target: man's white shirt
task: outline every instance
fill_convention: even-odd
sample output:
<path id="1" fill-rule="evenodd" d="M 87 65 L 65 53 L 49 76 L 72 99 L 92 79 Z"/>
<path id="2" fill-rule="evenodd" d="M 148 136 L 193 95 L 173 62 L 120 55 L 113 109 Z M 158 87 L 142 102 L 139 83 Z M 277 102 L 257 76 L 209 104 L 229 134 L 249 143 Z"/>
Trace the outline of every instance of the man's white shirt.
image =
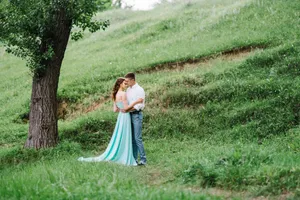
<path id="1" fill-rule="evenodd" d="M 143 103 L 136 104 L 134 107 L 137 111 L 143 110 L 145 106 L 145 93 L 143 88 L 141 87 L 140 87 L 137 83 L 131 87 L 128 87 L 126 93 L 127 99 L 129 104 L 132 104 L 130 103 L 134 102 L 140 98 L 142 98 L 143 99 Z"/>

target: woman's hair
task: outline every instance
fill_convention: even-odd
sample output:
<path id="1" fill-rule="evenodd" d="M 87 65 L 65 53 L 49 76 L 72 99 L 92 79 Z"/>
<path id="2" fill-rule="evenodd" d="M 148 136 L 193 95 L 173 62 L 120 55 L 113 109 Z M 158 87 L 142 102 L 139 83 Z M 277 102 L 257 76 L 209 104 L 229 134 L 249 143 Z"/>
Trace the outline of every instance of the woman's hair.
<path id="1" fill-rule="evenodd" d="M 125 78 L 121 77 L 119 77 L 116 81 L 114 85 L 112 93 L 112 98 L 114 102 L 116 99 L 116 95 L 119 89 L 121 84 L 124 82 Z"/>

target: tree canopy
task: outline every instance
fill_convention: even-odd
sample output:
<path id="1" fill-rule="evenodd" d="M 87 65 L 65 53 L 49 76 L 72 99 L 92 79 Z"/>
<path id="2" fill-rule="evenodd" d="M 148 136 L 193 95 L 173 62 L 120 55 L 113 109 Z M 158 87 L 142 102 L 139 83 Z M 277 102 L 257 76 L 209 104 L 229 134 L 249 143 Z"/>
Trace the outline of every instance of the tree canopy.
<path id="1" fill-rule="evenodd" d="M 59 20 L 65 20 L 70 24 L 71 28 L 77 27 L 75 32 L 70 33 L 73 40 L 77 40 L 83 36 L 83 31 L 87 30 L 94 32 L 100 29 L 104 29 L 109 26 L 109 21 L 106 20 L 98 21 L 92 19 L 96 12 L 107 7 L 107 3 L 111 0 L 29 0 L 2 0 L 0 3 L 0 41 L 4 43 L 7 51 L 27 60 L 27 64 L 35 75 L 42 73 L 44 68 L 43 63 L 53 57 L 53 48 L 55 35 L 59 28 Z M 58 18 L 58 13 L 62 12 L 65 13 L 66 18 Z"/>

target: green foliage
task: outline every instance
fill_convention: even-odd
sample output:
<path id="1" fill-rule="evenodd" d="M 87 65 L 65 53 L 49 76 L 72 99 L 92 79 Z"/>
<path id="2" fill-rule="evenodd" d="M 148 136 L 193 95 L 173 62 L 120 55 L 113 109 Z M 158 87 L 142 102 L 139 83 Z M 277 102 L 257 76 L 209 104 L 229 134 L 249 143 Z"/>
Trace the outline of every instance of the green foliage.
<path id="1" fill-rule="evenodd" d="M 196 163 L 192 165 L 187 169 L 181 173 L 182 180 L 186 183 L 190 184 L 192 183 L 201 184 L 202 187 L 209 187 L 213 186 L 226 188 L 228 189 L 243 190 L 248 187 L 253 186 L 260 186 L 256 193 L 259 195 L 270 194 L 279 194 L 287 190 L 292 190 L 297 188 L 300 184 L 299 174 L 300 172 L 298 168 L 276 168 L 276 160 L 274 152 L 263 151 L 256 149 L 247 149 L 240 147 L 236 147 L 227 155 L 218 159 L 213 163 Z"/>
<path id="2" fill-rule="evenodd" d="M 56 33 L 57 29 L 62 29 L 59 25 L 59 21 L 65 21 L 65 25 L 70 29 L 75 26 L 79 28 L 83 31 L 87 29 L 91 32 L 94 32 L 100 29 L 105 29 L 109 25 L 109 21 L 93 21 L 92 18 L 99 8 L 99 1 L 94 0 L 92 1 L 76 1 L 54 0 L 41 1 L 35 0 L 22 1 L 16 0 L 7 0 L 1 4 L 0 11 L 0 33 L 1 31 L 0 39 L 6 46 L 7 52 L 12 53 L 17 56 L 27 60 L 27 65 L 29 66 L 33 73 L 40 74 L 44 69 L 44 63 L 50 60 L 55 54 L 54 49 L 59 36 Z M 82 37 L 82 31 L 78 31 L 72 34 L 72 39 L 77 40 Z"/>
<path id="3" fill-rule="evenodd" d="M 112 0 L 97 0 L 97 3 L 98 11 L 102 12 L 101 11 L 109 10 L 108 9 L 112 8 Z"/>
<path id="4" fill-rule="evenodd" d="M 274 135 L 284 133 L 290 129 L 298 126 L 300 107 L 299 108 L 300 95 L 299 80 L 295 72 L 296 67 L 292 67 L 292 73 L 289 66 L 294 63 L 299 63 L 300 46 L 297 42 L 258 53 L 235 68 L 226 70 L 224 72 L 216 74 L 212 73 L 206 73 L 202 76 L 181 76 L 180 80 L 170 78 L 153 92 L 149 94 L 150 99 L 157 98 L 155 104 L 162 107 L 175 109 L 190 108 L 188 112 L 192 120 L 188 120 L 183 113 L 179 115 L 171 112 L 166 116 L 162 117 L 162 120 L 170 119 L 170 123 L 166 122 L 158 129 L 166 130 L 166 125 L 176 121 L 183 127 L 178 129 L 176 124 L 173 130 L 168 132 L 180 132 L 184 131 L 192 136 L 198 135 L 201 138 L 204 134 L 196 134 L 196 130 L 207 130 L 203 132 L 215 133 L 227 131 L 235 138 L 265 138 Z M 155 119 L 149 122 L 153 127 L 156 122 L 160 122 L 161 119 Z M 156 128 L 148 131 L 151 132 L 157 132 Z M 276 73 L 269 72 L 271 70 L 276 71 Z M 180 120 L 174 119 L 175 115 Z M 294 80 L 289 76 L 295 76 Z"/>
<path id="5" fill-rule="evenodd" d="M 29 119 L 30 107 L 30 101 L 28 100 L 29 101 L 25 101 L 27 102 L 23 104 L 22 107 L 23 108 L 21 112 L 17 113 L 16 114 L 15 119 L 12 121 L 15 123 L 27 123 Z"/>
<path id="6" fill-rule="evenodd" d="M 114 131 L 114 125 L 112 116 L 109 114 L 105 116 L 94 117 L 96 116 L 88 116 L 77 120 L 68 125 L 64 128 L 60 130 L 61 140 L 67 140 L 76 142 L 81 144 L 83 149 L 88 150 L 96 149 L 107 142 L 111 136 L 113 131 Z"/>
<path id="7" fill-rule="evenodd" d="M 12 148 L 6 151 L 1 151 L 0 163 L 1 169 L 14 165 L 25 164 L 35 162 L 37 161 L 50 160 L 54 158 L 59 159 L 67 155 L 69 156 L 73 154 L 77 154 L 81 152 L 81 148 L 79 144 L 74 142 L 64 141 L 57 146 L 58 147 L 53 148 L 37 150 L 33 149 L 27 149 L 20 147 L 18 147 Z"/>
<path id="8" fill-rule="evenodd" d="M 85 34 L 85 39 L 75 43 L 71 41 L 67 49 L 60 80 L 59 99 L 67 100 L 71 108 L 85 109 L 100 99 L 109 96 L 114 79 L 131 71 L 137 72 L 137 82 L 145 88 L 147 106 L 144 112 L 143 137 L 149 165 L 145 168 L 129 168 L 108 163 L 77 163 L 77 157 L 99 155 L 106 146 L 112 133 L 117 116 L 111 112 L 111 103 L 106 103 L 93 112 L 78 114 L 59 122 L 59 132 L 62 146 L 45 151 L 25 150 L 21 149 L 29 124 L 13 123 L 22 121 L 17 117 L 27 112 L 28 93 L 30 86 L 30 77 L 24 75 L 23 63 L 1 51 L 0 76 L 1 81 L 0 92 L 0 136 L 1 180 L 9 187 L 2 187 L 0 192 L 3 198 L 55 198 L 76 199 L 93 198 L 97 196 L 108 199 L 245 199 L 260 195 L 271 198 L 281 194 L 288 199 L 299 199 L 300 136 L 299 131 L 300 101 L 299 56 L 300 51 L 299 38 L 299 3 L 295 1 L 225 1 L 221 0 L 209 1 L 191 1 L 189 3 L 180 1 L 170 6 L 164 5 L 150 12 L 133 12 L 129 10 L 111 10 L 97 15 L 95 19 L 109 19 L 112 23 L 105 33 Z M 177 62 L 192 60 L 206 58 L 199 63 L 175 66 Z M 216 189 L 222 197 L 217 197 L 215 193 L 208 195 L 211 187 Z M 175 63 L 172 67 L 162 65 L 170 62 Z M 234 49 L 233 53 L 220 56 L 224 52 L 228 52 Z"/>

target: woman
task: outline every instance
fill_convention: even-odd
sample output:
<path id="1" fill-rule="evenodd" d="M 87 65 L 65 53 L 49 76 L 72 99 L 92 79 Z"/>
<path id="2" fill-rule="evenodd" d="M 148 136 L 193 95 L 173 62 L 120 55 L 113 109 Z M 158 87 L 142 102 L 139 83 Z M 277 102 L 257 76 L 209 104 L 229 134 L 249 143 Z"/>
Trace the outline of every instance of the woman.
<path id="1" fill-rule="evenodd" d="M 118 119 L 111 139 L 104 153 L 97 157 L 85 158 L 81 157 L 77 160 L 82 161 L 90 162 L 105 161 L 111 161 L 122 164 L 127 165 L 131 165 L 136 166 L 137 164 L 133 156 L 132 145 L 132 138 L 131 119 L 130 114 L 126 113 L 120 112 L 120 109 L 130 110 L 132 107 L 137 104 L 142 102 L 138 100 L 130 105 L 129 106 L 126 96 L 125 90 L 127 86 L 125 84 L 125 78 L 121 77 L 116 80 L 113 90 L 112 94 L 112 98 L 114 102 L 114 112 L 119 112 Z"/>

